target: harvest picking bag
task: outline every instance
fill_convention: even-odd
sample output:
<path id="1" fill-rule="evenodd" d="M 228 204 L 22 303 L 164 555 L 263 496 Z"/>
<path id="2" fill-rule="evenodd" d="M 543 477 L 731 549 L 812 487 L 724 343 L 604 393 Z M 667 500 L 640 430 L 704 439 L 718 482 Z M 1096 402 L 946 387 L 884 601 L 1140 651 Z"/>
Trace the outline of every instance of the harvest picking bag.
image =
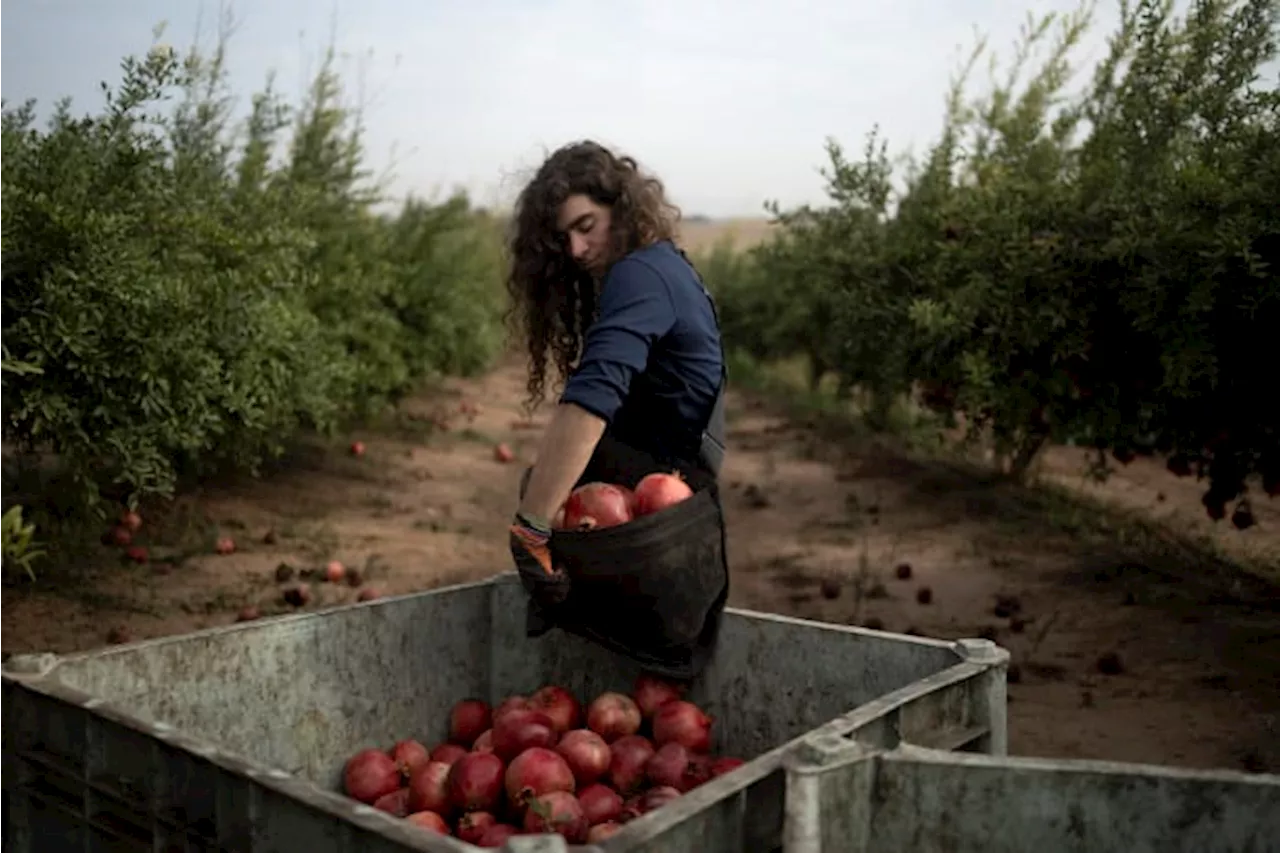
<path id="1" fill-rule="evenodd" d="M 701 673 L 715 648 L 729 591 L 725 522 L 717 478 L 725 455 L 724 400 L 727 370 L 722 367 L 720 387 L 695 460 L 660 459 L 605 432 L 576 487 L 591 482 L 607 482 L 633 489 L 648 473 L 677 471 L 695 493 L 678 504 L 618 526 L 585 531 L 555 530 L 550 541 L 553 563 L 568 575 L 571 589 L 563 602 L 550 608 L 531 598 L 528 603 L 527 635 L 539 636 L 556 627 L 587 639 L 639 663 L 645 670 L 674 679 L 689 680 Z M 523 477 L 519 493 L 523 499 L 531 469 Z"/>

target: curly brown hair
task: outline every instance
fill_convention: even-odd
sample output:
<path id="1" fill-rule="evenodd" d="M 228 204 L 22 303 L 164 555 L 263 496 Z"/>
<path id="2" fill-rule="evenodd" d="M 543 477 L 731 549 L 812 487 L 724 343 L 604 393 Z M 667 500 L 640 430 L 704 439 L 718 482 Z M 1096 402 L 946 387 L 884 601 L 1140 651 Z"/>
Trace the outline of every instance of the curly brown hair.
<path id="1" fill-rule="evenodd" d="M 580 194 L 611 210 L 611 257 L 614 261 L 634 250 L 663 240 L 674 239 L 681 211 L 667 200 L 661 180 L 641 170 L 634 158 L 620 155 L 593 141 L 582 141 L 563 146 L 549 156 L 517 198 L 509 241 L 510 265 L 505 284 L 512 301 L 508 317 L 512 333 L 527 340 L 528 370 L 526 411 L 531 412 L 544 398 L 549 350 L 558 371 L 557 388 L 564 383 L 581 354 L 584 336 L 596 315 L 599 282 L 575 263 L 557 226 L 558 209 L 570 196 Z"/>

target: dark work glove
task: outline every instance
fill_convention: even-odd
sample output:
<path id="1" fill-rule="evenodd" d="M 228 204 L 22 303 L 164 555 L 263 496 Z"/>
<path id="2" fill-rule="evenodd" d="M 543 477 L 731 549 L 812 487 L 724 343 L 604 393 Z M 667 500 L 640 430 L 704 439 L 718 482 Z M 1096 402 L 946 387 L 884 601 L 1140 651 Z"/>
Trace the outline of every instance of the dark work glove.
<path id="1" fill-rule="evenodd" d="M 549 542 L 551 532 L 549 527 L 517 514 L 510 528 L 510 545 L 513 559 L 523 585 L 530 597 L 527 625 L 528 636 L 538 636 L 553 628 L 552 613 L 568 596 L 571 586 L 570 580 L 565 572 L 552 566 Z"/>

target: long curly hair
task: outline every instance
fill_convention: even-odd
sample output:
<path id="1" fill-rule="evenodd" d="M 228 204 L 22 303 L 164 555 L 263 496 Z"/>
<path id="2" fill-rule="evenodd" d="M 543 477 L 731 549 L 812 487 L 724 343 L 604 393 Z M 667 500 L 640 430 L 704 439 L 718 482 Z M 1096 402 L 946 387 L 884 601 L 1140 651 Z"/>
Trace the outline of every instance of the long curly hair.
<path id="1" fill-rule="evenodd" d="M 633 158 L 617 154 L 591 140 L 564 145 L 549 156 L 517 198 L 508 244 L 510 265 L 505 284 L 512 302 L 507 318 L 512 334 L 527 341 L 528 369 L 526 411 L 531 413 L 545 397 L 548 357 L 553 358 L 558 374 L 556 388 L 561 388 L 580 357 L 586 330 L 596 318 L 599 282 L 575 263 L 557 226 L 558 209 L 571 195 L 582 194 L 611 210 L 610 264 L 638 248 L 675 237 L 680 218 L 679 208 L 667 201 L 661 180 L 642 171 Z"/>

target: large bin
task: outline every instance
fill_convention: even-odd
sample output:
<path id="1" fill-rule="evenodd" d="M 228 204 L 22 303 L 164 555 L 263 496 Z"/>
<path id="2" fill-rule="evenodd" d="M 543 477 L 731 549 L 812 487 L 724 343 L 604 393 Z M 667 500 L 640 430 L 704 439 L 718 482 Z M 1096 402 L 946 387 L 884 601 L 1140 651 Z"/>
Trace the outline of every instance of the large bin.
<path id="1" fill-rule="evenodd" d="M 627 661 L 560 631 L 532 641 L 524 637 L 524 595 L 513 573 L 484 582 L 62 657 L 40 655 L 11 660 L 4 677 L 4 834 L 6 851 L 206 851 L 303 853 L 477 850 L 468 844 L 425 833 L 336 793 L 345 759 L 360 749 L 413 736 L 428 744 L 443 739 L 448 708 L 463 696 L 500 697 L 556 681 L 583 697 L 630 686 L 638 670 Z M 627 826 L 601 847 L 607 851 L 767 851 L 780 846 L 784 809 L 783 755 L 788 744 L 817 730 L 847 735 L 859 729 L 868 743 L 891 746 L 903 739 L 937 748 L 1004 754 L 1006 747 L 1006 652 L 986 640 L 944 642 L 729 609 L 717 653 L 690 696 L 716 717 L 715 748 L 752 760 Z M 557 837 L 541 837 L 537 849 L 563 849 Z M 509 849 L 529 850 L 527 837 Z"/>
<path id="2" fill-rule="evenodd" d="M 1022 853 L 1041 850 L 1056 853 L 1272 853 L 1280 849 L 1280 776 L 1097 761 L 1021 758 L 940 752 L 903 744 L 891 750 L 874 749 L 840 736 L 815 736 L 786 755 L 787 805 L 785 836 L 787 853 Z"/>

